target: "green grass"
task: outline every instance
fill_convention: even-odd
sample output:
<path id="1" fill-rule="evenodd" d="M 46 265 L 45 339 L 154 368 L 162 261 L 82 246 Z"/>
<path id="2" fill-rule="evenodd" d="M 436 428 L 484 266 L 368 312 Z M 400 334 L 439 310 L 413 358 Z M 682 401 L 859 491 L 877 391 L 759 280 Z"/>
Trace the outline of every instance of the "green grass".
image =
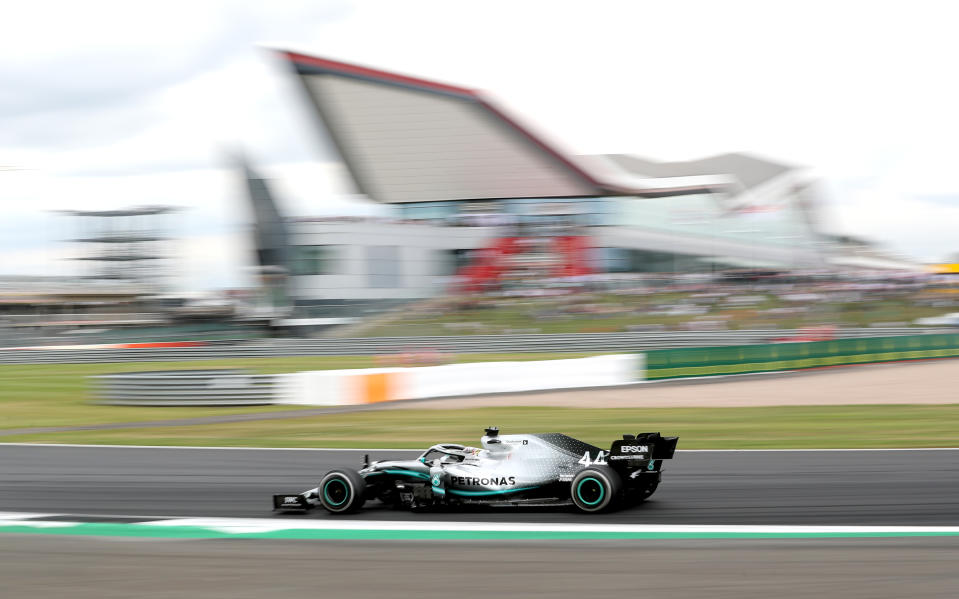
<path id="1" fill-rule="evenodd" d="M 876 405 L 864 406 L 725 408 L 588 409 L 527 407 L 439 410 L 384 410 L 336 414 L 295 419 L 187 426 L 39 434 L 4 437 L 2 441 L 68 443 L 273 447 L 332 447 L 421 448 L 435 442 L 445 441 L 476 445 L 484 427 L 497 424 L 503 432 L 563 432 L 604 447 L 622 434 L 652 431 L 681 436 L 680 448 L 848 448 L 959 447 L 959 405 Z"/>
<path id="2" fill-rule="evenodd" d="M 422 447 L 438 440 L 475 444 L 484 427 L 497 424 L 506 432 L 561 431 L 602 446 L 623 433 L 657 430 L 681 436 L 683 448 L 959 447 L 959 405 L 880 405 L 734 408 L 653 408 L 587 409 L 528 407 L 461 409 L 393 409 L 325 415 L 318 417 L 185 426 L 62 432 L 0 437 L 0 441 L 70 443 L 228 446 L 321 447 Z M 297 409 L 297 407 L 269 406 L 234 408 L 146 408 L 96 405 L 89 396 L 88 375 L 145 370 L 213 368 L 245 368 L 265 374 L 317 369 L 375 367 L 375 357 L 346 357 L 262 358 L 159 363 L 0 365 L 0 429 L 107 424 Z M 588 354 L 531 354 L 461 354 L 456 361 L 524 360 L 581 357 Z"/>
<path id="3" fill-rule="evenodd" d="M 119 422 L 139 422 L 153 420 L 296 409 L 283 406 L 228 407 L 135 407 L 98 405 L 93 403 L 88 376 L 131 371 L 230 368 L 242 368 L 265 374 L 326 369 L 375 367 L 377 358 L 369 356 L 306 357 L 211 360 L 184 362 L 161 362 L 76 364 L 0 365 L 0 430 L 29 427 L 86 425 Z M 522 354 L 465 354 L 454 357 L 456 362 L 472 362 L 506 360 L 528 360 L 583 357 L 596 354 L 558 353 L 526 353 Z"/>

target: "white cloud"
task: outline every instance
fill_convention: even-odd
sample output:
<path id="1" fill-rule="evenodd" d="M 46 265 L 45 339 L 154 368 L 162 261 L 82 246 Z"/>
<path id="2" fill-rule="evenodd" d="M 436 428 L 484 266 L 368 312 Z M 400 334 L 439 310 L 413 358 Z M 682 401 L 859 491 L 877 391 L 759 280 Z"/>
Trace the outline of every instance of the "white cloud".
<path id="1" fill-rule="evenodd" d="M 869 238 L 886 242 L 889 247 L 899 253 L 930 262 L 943 261 L 950 254 L 955 254 L 957 246 L 955 228 L 959 220 L 959 204 L 952 206 L 944 206 L 916 199 L 909 200 L 907 209 L 899 194 L 882 188 L 863 189 L 836 208 L 837 215 L 845 230 L 857 230 Z"/>

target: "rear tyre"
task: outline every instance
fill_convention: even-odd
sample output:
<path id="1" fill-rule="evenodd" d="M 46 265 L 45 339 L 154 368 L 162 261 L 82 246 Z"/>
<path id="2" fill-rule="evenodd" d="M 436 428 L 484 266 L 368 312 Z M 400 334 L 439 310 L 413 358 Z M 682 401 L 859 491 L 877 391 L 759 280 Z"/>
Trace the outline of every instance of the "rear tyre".
<path id="1" fill-rule="evenodd" d="M 318 488 L 318 495 L 321 505 L 329 512 L 333 514 L 342 514 L 355 512 L 363 506 L 365 499 L 366 483 L 362 476 L 355 470 L 342 469 L 330 471 L 322 479 Z"/>
<path id="2" fill-rule="evenodd" d="M 622 482 L 620 476 L 610 468 L 600 468 L 590 467 L 579 472 L 574 478 L 570 486 L 571 499 L 578 510 L 587 513 L 596 513 L 609 509 L 618 503 L 622 493 Z"/>

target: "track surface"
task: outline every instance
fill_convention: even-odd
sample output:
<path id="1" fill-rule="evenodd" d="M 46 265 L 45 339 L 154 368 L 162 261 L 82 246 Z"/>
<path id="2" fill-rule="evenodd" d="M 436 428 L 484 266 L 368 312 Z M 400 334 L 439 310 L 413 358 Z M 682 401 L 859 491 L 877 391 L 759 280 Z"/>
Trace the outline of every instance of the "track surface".
<path id="1" fill-rule="evenodd" d="M 664 482 L 652 500 L 639 507 L 603 515 L 585 516 L 565 510 L 504 509 L 424 515 L 378 508 L 368 509 L 353 517 L 371 520 L 408 520 L 493 521 L 691 524 L 957 525 L 959 516 L 959 450 L 918 450 L 914 451 L 823 451 L 679 452 L 664 474 Z M 163 516 L 270 517 L 270 497 L 273 493 L 296 492 L 315 486 L 322 472 L 337 466 L 360 466 L 363 451 L 238 450 L 170 448 L 122 448 L 23 446 L 0 446 L 0 511 Z M 372 460 L 414 453 L 369 451 Z M 328 518 L 321 510 L 307 515 L 275 516 L 287 518 Z"/>
<path id="2" fill-rule="evenodd" d="M 407 542 L 137 539 L 0 534 L 0 595 L 38 599 L 68 596 L 80 599 L 189 596 L 197 599 L 324 596 L 345 597 L 395 596 L 485 598 L 493 594 L 527 597 L 601 597 L 628 594 L 717 599 L 837 597 L 849 599 L 953 597 L 959 581 L 959 538 L 919 538 L 601 542 L 461 541 Z M 369 509 L 354 517 L 372 520 L 419 520 L 713 524 L 804 524 L 955 525 L 959 520 L 959 450 L 913 451 L 679 452 L 669 467 L 664 484 L 651 501 L 639 508 L 591 517 L 565 511 L 502 510 L 451 514 L 413 514 L 383 509 Z M 270 494 L 312 487 L 324 469 L 360 463 L 362 451 L 319 451 L 52 447 L 0 446 L 0 511 L 14 511 L 161 516 L 269 516 Z M 278 518 L 326 519 L 324 512 Z M 370 451 L 373 459 L 411 452 Z"/>
<path id="3" fill-rule="evenodd" d="M 416 597 L 426 599 L 513 597 L 650 597 L 714 599 L 841 597 L 851 599 L 955 597 L 959 578 L 959 542 L 948 539 L 889 539 L 814 541 L 695 542 L 668 541 L 640 544 L 585 542 L 566 543 L 504 542 L 437 543 L 162 541 L 5 535 L 0 536 L 0 587 L 8 597 L 93 599 L 164 598 L 170 597 L 251 599 L 290 597 Z"/>

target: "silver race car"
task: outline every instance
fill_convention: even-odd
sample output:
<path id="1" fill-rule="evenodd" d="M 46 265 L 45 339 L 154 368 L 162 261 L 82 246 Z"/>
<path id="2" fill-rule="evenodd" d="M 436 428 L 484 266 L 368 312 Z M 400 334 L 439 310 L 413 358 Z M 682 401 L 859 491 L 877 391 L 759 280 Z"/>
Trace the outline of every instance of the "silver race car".
<path id="1" fill-rule="evenodd" d="M 481 440 L 482 449 L 449 443 L 434 445 L 416 459 L 368 462 L 359 470 L 343 468 L 330 471 L 322 477 L 318 487 L 301 493 L 273 495 L 274 509 L 282 511 L 306 511 L 320 505 L 333 515 L 357 512 L 367 501 L 378 500 L 389 505 L 417 510 L 465 507 L 472 505 L 519 506 L 571 505 L 583 512 L 592 513 L 640 503 L 652 495 L 660 483 L 663 461 L 673 457 L 679 437 L 664 437 L 657 433 L 626 434 L 605 450 L 560 433 L 500 435 L 497 428 L 488 428 Z"/>

